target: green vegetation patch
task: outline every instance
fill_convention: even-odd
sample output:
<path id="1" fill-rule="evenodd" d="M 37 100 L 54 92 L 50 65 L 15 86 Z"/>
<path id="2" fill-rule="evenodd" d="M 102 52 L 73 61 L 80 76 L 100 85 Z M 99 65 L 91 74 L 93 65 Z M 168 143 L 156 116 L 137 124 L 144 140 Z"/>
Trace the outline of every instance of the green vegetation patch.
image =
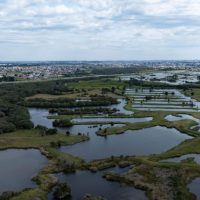
<path id="1" fill-rule="evenodd" d="M 88 137 L 82 135 L 78 136 L 72 135 L 68 136 L 63 134 L 58 134 L 46 136 L 41 136 L 41 135 L 38 130 L 32 129 L 30 130 L 21 130 L 11 133 L 4 134 L 0 135 L 0 149 L 17 148 L 38 148 L 42 147 L 49 146 L 53 143 L 51 142 L 58 142 L 62 145 L 70 145 L 76 143 L 80 143 L 78 142 L 84 141 L 88 139 Z"/>

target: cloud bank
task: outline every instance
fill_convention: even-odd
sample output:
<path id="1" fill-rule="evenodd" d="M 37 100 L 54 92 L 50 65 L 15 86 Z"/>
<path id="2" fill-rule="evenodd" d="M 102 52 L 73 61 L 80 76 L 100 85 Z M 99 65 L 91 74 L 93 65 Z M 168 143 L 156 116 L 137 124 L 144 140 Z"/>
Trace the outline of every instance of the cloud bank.
<path id="1" fill-rule="evenodd" d="M 199 51 L 200 49 L 200 0 L 100 0 L 0 0 L 0 60 L 122 60 L 126 59 L 130 60 L 145 59 L 200 59 Z"/>

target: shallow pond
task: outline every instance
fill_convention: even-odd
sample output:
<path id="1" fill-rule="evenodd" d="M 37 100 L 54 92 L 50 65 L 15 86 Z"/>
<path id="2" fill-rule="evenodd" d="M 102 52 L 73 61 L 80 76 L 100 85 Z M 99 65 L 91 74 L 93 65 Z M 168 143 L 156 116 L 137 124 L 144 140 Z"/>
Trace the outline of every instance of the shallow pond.
<path id="1" fill-rule="evenodd" d="M 31 179 L 46 165 L 48 161 L 45 156 L 41 155 L 40 151 L 31 149 L 27 150 L 23 150 L 12 149 L 8 150 L 4 150 L 0 151 L 0 193 L 7 191 L 19 191 L 24 189 L 25 188 L 31 188 L 36 187 L 36 185 Z"/>
<path id="2" fill-rule="evenodd" d="M 83 198 L 86 194 L 90 194 L 94 196 L 101 196 L 107 199 L 108 200 L 147 200 L 147 198 L 144 191 L 132 187 L 120 185 L 119 183 L 115 182 L 110 182 L 103 178 L 102 177 L 103 174 L 107 171 L 112 171 L 114 170 L 112 169 L 94 173 L 92 173 L 88 171 L 78 171 L 74 174 L 64 175 L 66 174 L 61 173 L 56 176 L 58 177 L 60 182 L 67 182 L 72 190 L 72 200 L 82 200 Z M 49 200 L 53 200 L 52 195 L 49 195 Z M 122 171 L 119 169 L 116 170 L 113 171 L 118 172 Z"/>
<path id="3" fill-rule="evenodd" d="M 98 106 L 92 107 L 89 108 L 99 108 L 99 107 L 103 108 L 107 108 L 114 109 L 114 108 L 118 110 L 115 114 L 119 113 L 129 115 L 133 114 L 133 112 L 125 109 L 124 107 L 125 107 L 127 103 L 125 99 L 118 99 L 119 104 L 118 102 L 118 104 L 114 104 L 109 106 L 100 106 L 96 107 Z"/>
<path id="4" fill-rule="evenodd" d="M 125 99 L 119 99 L 117 100 L 121 103 L 109 106 L 112 110 L 112 108 L 117 108 L 115 109 L 120 110 L 116 113 L 122 113 L 123 114 L 130 115 L 134 113 L 131 111 L 126 110 L 124 107 L 125 107 L 127 102 L 126 101 Z"/>
<path id="5" fill-rule="evenodd" d="M 176 111 L 178 110 L 180 112 L 198 112 L 200 107 L 200 102 L 197 101 L 189 97 L 187 97 L 178 90 L 155 90 L 151 93 L 147 91 L 149 90 L 141 91 L 138 93 L 135 92 L 135 89 L 127 89 L 126 92 L 126 94 L 133 96 L 135 101 L 133 104 L 133 108 L 137 109 L 135 110 L 148 111 Z M 141 100 L 145 100 L 146 95 L 157 96 L 159 97 L 157 98 L 146 102 L 145 101 L 143 105 L 141 104 L 140 103 Z M 183 101 L 186 102 L 193 102 L 194 106 L 195 107 L 191 107 L 187 105 L 183 106 L 181 105 Z M 168 100 L 169 97 L 170 101 L 168 105 L 167 104 L 161 102 L 169 101 Z M 164 93 L 167 91 L 169 94 L 167 97 Z M 172 92 L 174 92 L 174 95 L 171 95 Z M 177 105 L 169 105 L 171 104 L 175 104 Z M 156 105 L 159 103 L 160 103 L 160 105 Z"/>
<path id="6" fill-rule="evenodd" d="M 169 90 L 165 89 L 161 90 L 160 88 L 160 90 L 156 90 L 154 89 L 153 91 L 147 90 L 138 90 L 138 92 L 135 91 L 135 89 L 127 89 L 126 92 L 126 94 L 128 94 L 136 96 L 144 96 L 149 95 L 154 96 L 158 96 L 162 97 L 160 96 L 167 97 L 169 96 L 173 98 L 180 97 L 182 97 L 181 93 L 177 90 Z"/>
<path id="7" fill-rule="evenodd" d="M 135 107 L 139 107 L 143 108 L 141 107 L 146 108 L 162 108 L 160 109 L 165 108 L 169 108 L 184 109 L 192 109 L 192 107 L 190 106 L 174 105 L 167 104 L 163 105 L 159 105 L 151 104 L 152 105 L 148 104 L 144 105 L 146 104 L 133 104 L 133 108 Z"/>
<path id="8" fill-rule="evenodd" d="M 157 103 L 161 103 L 168 104 L 168 100 L 167 98 L 158 98 L 150 100 L 149 100 L 146 102 L 145 99 L 146 98 L 141 98 L 142 97 L 138 98 L 134 98 L 134 102 L 137 103 L 141 103 L 142 99 L 144 101 L 142 102 L 148 103 L 150 104 Z M 169 103 L 180 104 L 182 104 L 182 102 L 188 103 L 189 101 L 184 99 L 180 99 L 174 98 L 175 99 L 170 98 L 170 102 Z"/>
<path id="9" fill-rule="evenodd" d="M 193 109 L 185 109 L 177 108 L 179 109 L 175 108 L 177 109 L 167 108 L 148 108 L 136 107 L 133 109 L 143 111 L 171 111 L 178 112 L 176 111 L 181 112 L 199 112 L 199 110 Z"/>
<path id="10" fill-rule="evenodd" d="M 78 156 L 87 160 L 99 159 L 108 157 L 112 156 L 129 155 L 143 155 L 156 154 L 161 153 L 177 145 L 183 141 L 191 138 L 190 136 L 183 134 L 178 131 L 174 129 L 169 129 L 162 127 L 156 126 L 158 127 L 154 127 L 140 130 L 130 131 L 126 131 L 126 133 L 119 135 L 112 135 L 105 137 L 99 137 L 94 134 L 92 139 L 88 141 L 74 145 L 70 146 L 65 146 L 61 147 L 61 151 L 69 153 Z"/>
<path id="11" fill-rule="evenodd" d="M 153 101 L 143 101 L 143 104 L 151 105 L 155 105 L 159 106 L 160 104 L 165 105 L 176 105 L 180 106 L 181 105 L 182 107 L 182 102 L 177 102 L 179 101 L 176 102 L 172 101 L 168 102 L 168 100 L 163 101 L 155 100 Z M 134 104 L 138 104 L 141 105 L 141 101 L 134 101 Z"/>
<path id="12" fill-rule="evenodd" d="M 124 80 L 131 80 L 129 79 L 134 78 L 138 80 L 142 80 L 151 81 L 152 79 L 157 82 L 166 83 L 170 85 L 182 85 L 188 83 L 188 82 L 193 83 L 198 82 L 197 74 L 188 74 L 188 71 L 183 74 L 181 73 L 183 72 L 176 73 L 178 72 L 174 71 L 172 72 L 167 72 L 163 73 L 161 72 L 150 74 L 141 74 L 141 76 L 136 75 L 128 76 L 121 76 L 121 79 Z M 171 82 L 167 80 L 168 75 L 169 76 L 174 76 L 172 75 L 177 74 L 177 80 L 175 82 Z M 196 71 L 195 73 L 197 73 Z"/>
<path id="13" fill-rule="evenodd" d="M 188 120 L 192 120 L 198 123 L 199 124 L 200 124 L 200 120 L 190 115 L 182 114 L 178 114 L 177 116 L 171 115 L 166 116 L 165 119 L 168 121 L 173 121 Z"/>
<path id="14" fill-rule="evenodd" d="M 65 132 L 68 131 L 72 134 L 84 133 L 87 134 L 87 133 L 91 134 L 90 137 L 93 137 L 95 134 L 99 129 L 99 128 L 103 128 L 101 129 L 112 127 L 110 124 L 105 124 L 107 125 L 75 125 L 71 127 L 67 128 L 57 128 L 59 132 L 63 133 L 67 133 Z M 30 112 L 31 119 L 35 126 L 40 125 L 45 126 L 48 128 L 53 128 L 52 124 L 53 120 L 54 119 L 48 119 L 47 117 L 49 114 L 47 109 L 39 109 L 29 108 L 29 114 Z M 115 124 L 112 126 L 116 127 L 120 127 L 125 125 L 123 124 Z M 102 119 L 104 119 L 103 117 Z"/>
<path id="15" fill-rule="evenodd" d="M 125 123 L 129 123 L 142 122 L 151 121 L 152 119 L 151 117 L 141 118 L 101 118 L 97 117 L 99 118 L 80 118 L 74 119 L 71 121 L 79 123 L 86 122 L 92 122 L 90 123 L 97 122 L 103 122 L 108 123 L 106 122 Z M 40 125 L 45 126 L 48 128 L 53 128 L 52 124 L 53 120 L 54 119 L 48 119 L 47 117 L 49 114 L 47 109 L 41 109 L 29 108 L 29 112 L 31 117 L 31 119 L 35 126 Z M 75 125 L 70 128 L 58 128 L 59 131 L 64 133 L 69 130 L 70 132 L 77 133 L 81 132 L 82 133 L 86 133 L 91 132 L 91 129 L 86 128 L 89 126 L 79 125 Z M 120 125 L 114 125 L 117 126 L 122 126 L 122 124 Z M 108 126 L 104 128 L 111 127 L 109 126 Z M 98 129 L 95 130 L 95 131 L 96 132 Z M 99 127 L 100 129 L 100 126 Z"/>
<path id="16" fill-rule="evenodd" d="M 174 101 L 178 100 L 179 101 L 191 101 L 193 102 L 195 107 L 200 108 L 200 102 L 196 101 L 197 100 L 190 98 L 192 97 L 188 97 L 181 93 L 179 90 L 161 90 L 162 91 L 163 91 L 163 94 L 160 94 L 159 100 L 160 99 L 168 99 L 169 96 L 170 100 Z M 160 90 L 157 90 L 156 90 L 152 93 L 148 92 L 150 93 L 140 92 L 142 93 L 135 93 L 135 90 L 133 89 L 127 89 L 126 92 L 126 94 L 130 95 L 135 97 L 135 100 L 140 100 L 144 99 L 146 95 L 156 96 L 155 91 L 159 95 Z M 167 96 L 165 96 L 164 92 L 166 91 L 168 91 L 169 95 Z M 171 95 L 171 92 L 174 92 L 174 95 Z M 154 100 L 157 101 L 158 99 Z"/>
<path id="17" fill-rule="evenodd" d="M 71 120 L 76 123 L 97 122 L 108 122 L 123 123 L 130 123 L 143 122 L 147 122 L 152 120 L 154 118 L 150 117 L 145 117 L 147 118 L 78 118 Z"/>
<path id="18" fill-rule="evenodd" d="M 184 155 L 179 157 L 170 158 L 165 160 L 160 161 L 163 162 L 171 162 L 178 163 L 186 159 L 190 158 L 194 158 L 194 161 L 198 164 L 200 164 L 200 154 L 186 154 L 188 155 Z"/>
<path id="19" fill-rule="evenodd" d="M 50 115 L 49 114 L 48 109 L 40 109 L 34 108 L 30 108 L 28 109 L 30 114 L 31 120 L 34 124 L 34 126 L 40 125 L 44 126 L 48 128 L 53 128 L 52 123 L 55 120 L 51 119 L 49 119 L 46 117 Z"/>

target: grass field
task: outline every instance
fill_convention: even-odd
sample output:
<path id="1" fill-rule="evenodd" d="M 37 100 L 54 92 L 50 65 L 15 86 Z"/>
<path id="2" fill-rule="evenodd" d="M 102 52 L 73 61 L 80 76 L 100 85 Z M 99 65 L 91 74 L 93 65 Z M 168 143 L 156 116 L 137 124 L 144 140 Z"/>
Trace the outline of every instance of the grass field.
<path id="1" fill-rule="evenodd" d="M 67 87 L 74 89 L 74 92 L 65 93 L 61 95 L 40 94 L 37 94 L 26 98 L 26 100 L 34 99 L 36 98 L 48 100 L 52 100 L 60 98 L 70 98 L 89 99 L 90 97 L 90 95 L 102 95 L 102 88 L 107 88 L 112 89 L 110 88 L 115 87 L 115 93 L 111 92 L 108 92 L 103 95 L 109 96 L 115 98 L 120 98 L 121 96 L 121 92 L 125 84 L 125 83 L 117 81 L 110 79 L 96 79 L 98 80 L 86 81 L 82 81 L 74 82 L 66 84 L 66 88 Z"/>
<path id="2" fill-rule="evenodd" d="M 11 133 L 5 134 L 1 134 L 0 137 L 0 149 L 15 148 L 35 148 L 46 147 L 50 146 L 51 142 L 59 142 L 64 145 L 68 145 L 80 142 L 87 139 L 87 137 L 85 136 L 78 136 L 73 135 L 71 136 L 67 136 L 63 134 L 58 134 L 50 136 L 41 136 L 37 131 L 37 130 L 32 129 L 34 130 L 23 130 Z"/>

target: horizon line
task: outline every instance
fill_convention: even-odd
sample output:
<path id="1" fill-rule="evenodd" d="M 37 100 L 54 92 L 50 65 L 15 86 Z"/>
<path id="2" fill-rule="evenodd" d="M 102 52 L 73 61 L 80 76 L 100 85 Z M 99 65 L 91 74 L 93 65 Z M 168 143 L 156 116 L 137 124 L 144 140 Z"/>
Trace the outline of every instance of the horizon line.
<path id="1" fill-rule="evenodd" d="M 151 62 L 155 61 L 153 62 L 166 61 L 200 61 L 200 59 L 140 59 L 130 60 L 126 59 L 114 60 L 90 60 L 82 59 L 84 60 L 79 59 L 81 60 L 7 60 L 3 61 L 5 60 L 0 60 L 0 63 L 7 63 L 11 62 L 9 63 L 22 62 L 145 62 L 149 61 Z"/>

